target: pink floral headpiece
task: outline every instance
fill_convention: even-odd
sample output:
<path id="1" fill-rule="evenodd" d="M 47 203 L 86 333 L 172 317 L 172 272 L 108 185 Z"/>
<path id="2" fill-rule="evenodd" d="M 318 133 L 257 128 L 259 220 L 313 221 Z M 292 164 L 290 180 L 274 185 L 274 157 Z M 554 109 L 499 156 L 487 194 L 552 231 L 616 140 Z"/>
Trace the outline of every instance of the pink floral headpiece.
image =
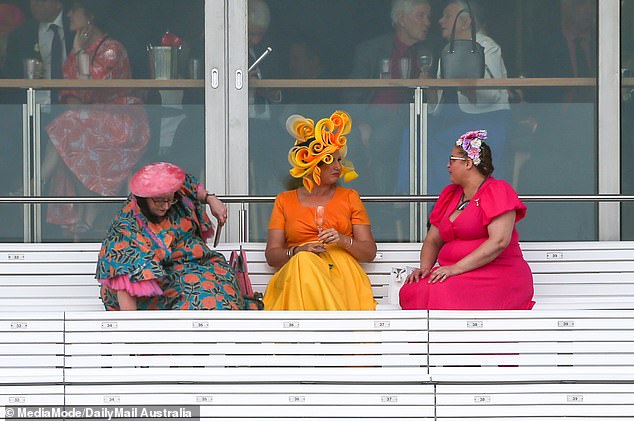
<path id="1" fill-rule="evenodd" d="M 472 159 L 473 163 L 477 166 L 480 164 L 481 160 L 480 156 L 481 152 L 481 148 L 482 142 L 487 139 L 487 130 L 477 130 L 475 131 L 470 131 L 460 136 L 460 138 L 456 141 L 456 145 L 461 147 L 466 152 L 468 157 Z"/>

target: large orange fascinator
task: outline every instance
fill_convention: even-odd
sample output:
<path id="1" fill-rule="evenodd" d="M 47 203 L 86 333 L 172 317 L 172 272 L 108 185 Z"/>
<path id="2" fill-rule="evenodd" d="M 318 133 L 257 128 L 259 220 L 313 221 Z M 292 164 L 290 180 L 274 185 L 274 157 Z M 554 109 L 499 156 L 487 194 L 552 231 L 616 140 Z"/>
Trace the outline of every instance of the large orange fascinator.
<path id="1" fill-rule="evenodd" d="M 292 168 L 289 172 L 293 178 L 303 178 L 303 185 L 310 193 L 315 185 L 321 185 L 321 169 L 318 165 L 322 162 L 329 164 L 333 162 L 333 155 L 336 151 L 340 151 L 342 169 L 341 176 L 346 183 L 358 177 L 353 164 L 345 159 L 347 153 L 346 136 L 351 130 L 352 123 L 348 114 L 343 111 L 335 111 L 330 117 L 319 120 L 316 125 L 313 120 L 300 115 L 291 115 L 286 122 L 287 131 L 295 138 L 295 145 L 289 150 L 288 159 Z"/>

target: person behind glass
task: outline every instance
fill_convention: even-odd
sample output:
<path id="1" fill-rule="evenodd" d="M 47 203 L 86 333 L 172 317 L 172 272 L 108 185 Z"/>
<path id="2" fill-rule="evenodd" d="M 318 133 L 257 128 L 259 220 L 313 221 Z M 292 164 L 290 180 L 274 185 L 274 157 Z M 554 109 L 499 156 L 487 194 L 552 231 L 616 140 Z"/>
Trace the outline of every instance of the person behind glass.
<path id="1" fill-rule="evenodd" d="M 266 2 L 262 0 L 248 0 L 248 65 L 251 66 L 255 61 L 267 49 L 266 37 L 270 23 L 270 9 Z M 259 88 L 254 90 L 250 88 L 249 97 L 249 118 L 271 119 L 270 103 L 280 103 L 282 99 L 282 95 L 280 89 L 267 89 Z M 278 73 L 277 62 L 269 57 L 267 57 L 257 65 L 254 68 L 249 74 L 249 79 L 257 79 L 270 78 Z"/>
<path id="2" fill-rule="evenodd" d="M 61 102 L 70 106 L 46 127 L 52 146 L 47 148 L 42 168 L 43 179 L 51 181 L 47 192 L 54 196 L 74 196 L 78 193 L 108 196 L 117 195 L 133 168 L 143 155 L 149 140 L 149 126 L 142 102 L 127 89 L 96 89 L 92 90 L 65 90 L 60 92 Z M 71 29 L 74 33 L 73 48 L 64 65 L 64 75 L 66 79 L 131 79 L 130 67 L 125 47 L 102 29 L 104 14 L 104 3 L 100 0 L 80 0 L 75 2 L 69 13 Z M 85 206 L 69 205 L 52 205 L 48 207 L 47 222 L 60 225 L 74 235 L 91 230 L 97 214 L 97 206 L 90 204 Z"/>
<path id="3" fill-rule="evenodd" d="M 10 34 L 24 23 L 25 19 L 24 14 L 20 8 L 12 4 L 4 3 L 0 3 L 0 77 L 3 78 L 7 77 L 5 67 L 8 38 Z"/>
<path id="4" fill-rule="evenodd" d="M 352 164 L 346 160 L 346 136 L 351 130 L 351 120 L 344 111 L 336 111 L 331 117 L 322 119 L 316 124 L 310 119 L 297 115 L 290 116 L 287 121 L 287 130 L 296 140 L 288 155 L 292 168 L 289 172 L 294 179 L 302 179 L 302 186 L 279 194 L 276 198 L 269 224 L 269 233 L 265 254 L 268 264 L 278 269 L 268 284 L 263 300 L 265 310 L 374 310 L 376 306 L 369 279 L 358 262 L 368 262 L 374 259 L 376 252 L 376 244 L 372 234 L 369 217 L 356 191 L 337 186 L 339 178 L 349 181 L 357 177 Z"/>
<path id="5" fill-rule="evenodd" d="M 354 146 L 365 175 L 359 190 L 369 194 L 402 194 L 409 193 L 409 163 L 410 140 L 409 131 L 409 104 L 413 102 L 413 91 L 408 88 L 389 89 L 352 88 L 344 90 L 342 94 L 343 103 L 350 104 L 350 112 L 355 116 L 357 135 L 360 142 Z M 430 27 L 431 6 L 428 0 L 393 0 L 390 11 L 392 31 L 363 42 L 355 48 L 352 69 L 348 78 L 355 79 L 409 79 L 430 76 L 420 72 L 417 56 L 434 54 L 427 38 Z M 390 215 L 379 219 L 391 222 L 379 235 L 392 237 L 403 230 L 402 226 L 410 218 L 406 211 L 394 213 L 394 206 L 376 210 Z M 386 156 L 395 155 L 397 159 L 385 160 Z"/>
<path id="6" fill-rule="evenodd" d="M 120 212 L 116 215 L 102 243 L 97 266 L 96 277 L 101 284 L 101 296 L 106 310 L 146 310 L 163 309 L 202 310 L 245 309 L 244 301 L 239 293 L 236 277 L 223 255 L 210 249 L 205 241 L 214 234 L 214 228 L 206 212 L 207 204 L 221 226 L 227 219 L 227 207 L 213 194 L 208 192 L 196 178 L 175 165 L 167 162 L 157 162 L 143 167 L 131 177 L 129 186 L 131 193 Z"/>
<path id="7" fill-rule="evenodd" d="M 443 190 L 430 216 L 431 226 L 424 241 L 420 255 L 420 266 L 409 275 L 400 291 L 400 304 L 403 309 L 447 309 L 462 310 L 513 309 L 524 310 L 533 308 L 533 281 L 531 271 L 520 250 L 519 237 L 514 225 L 526 215 L 526 207 L 519 199 L 515 191 L 506 181 L 494 179 L 491 149 L 486 142 L 487 132 L 483 130 L 466 132 L 456 142 L 452 150 L 447 167 L 451 184 Z"/>
<path id="8" fill-rule="evenodd" d="M 28 58 L 37 60 L 41 65 L 33 68 L 32 76 L 36 78 L 49 79 L 63 79 L 62 65 L 72 47 L 73 37 L 69 27 L 69 21 L 64 12 L 65 1 L 59 0 L 29 0 L 30 16 L 25 23 L 12 32 L 8 37 L 5 70 L 5 77 L 13 79 L 21 79 L 30 77 L 25 70 L 25 62 Z M 35 102 L 40 105 L 41 126 L 45 127 L 59 111 L 50 106 L 58 101 L 57 90 L 35 89 Z M 21 172 L 19 165 L 22 159 L 12 161 L 10 166 L 13 177 L 7 180 L 11 190 L 19 195 L 23 194 L 23 180 L 18 176 Z M 26 100 L 25 89 L 6 89 L 1 103 L 14 104 L 24 104 Z M 10 116 L 11 120 L 18 121 L 22 118 L 22 110 L 18 107 L 11 107 L 4 112 Z M 47 136 L 42 132 L 42 141 L 43 149 L 49 146 Z M 11 145 L 13 150 L 20 150 L 19 145 Z"/>
<path id="9" fill-rule="evenodd" d="M 443 180 L 444 169 L 439 163 L 448 146 L 443 139 L 454 139 L 474 125 L 482 124 L 487 126 L 492 140 L 491 146 L 497 153 L 498 178 L 507 177 L 504 151 L 507 138 L 507 127 L 511 117 L 508 93 L 507 89 L 445 89 L 429 92 L 430 102 L 439 103 L 429 108 L 433 115 L 433 119 L 430 123 L 433 139 L 438 140 L 430 142 L 430 180 Z M 507 73 L 500 46 L 484 32 L 482 8 L 477 0 L 449 0 L 439 21 L 442 37 L 449 41 L 454 23 L 456 24 L 455 40 L 471 39 L 471 24 L 475 22 L 476 40 L 484 49 L 485 72 L 484 79 L 507 78 Z M 438 193 L 443 186 L 438 184 L 429 188 L 429 193 Z M 442 77 L 440 64 L 437 76 Z"/>
<path id="10" fill-rule="evenodd" d="M 572 77 L 597 77 L 597 26 L 596 22 L 597 10 L 597 0 L 560 0 L 560 27 L 555 31 L 546 32 L 537 38 L 534 48 L 529 55 L 529 73 L 531 77 L 563 78 Z M 596 102 L 596 89 L 592 87 L 548 87 L 528 90 L 526 96 L 532 102 L 553 102 L 557 103 L 586 102 Z"/>
<path id="11" fill-rule="evenodd" d="M 10 78 L 24 78 L 24 59 L 35 58 L 42 61 L 44 69 L 43 79 L 61 79 L 63 75 L 62 65 L 72 46 L 73 39 L 68 20 L 64 13 L 64 2 L 60 0 L 29 0 L 31 17 L 19 28 L 10 35 L 7 48 L 7 73 Z M 50 104 L 51 98 L 49 91 L 41 91 L 36 98 L 40 104 Z"/>
<path id="12" fill-rule="evenodd" d="M 391 19 L 393 31 L 363 42 L 356 47 L 353 59 L 353 68 L 350 74 L 350 79 L 375 79 L 381 77 L 392 79 L 400 79 L 415 78 L 420 76 L 420 70 L 417 64 L 417 56 L 420 51 L 431 51 L 426 41 L 430 25 L 431 7 L 428 0 L 393 0 L 391 10 Z M 350 103 L 397 104 L 411 102 L 411 92 L 401 90 L 383 89 L 379 90 L 369 89 L 346 90 L 344 94 L 344 101 Z M 401 59 L 408 60 L 408 69 L 401 69 Z M 384 60 L 390 64 L 388 69 L 382 69 Z"/>

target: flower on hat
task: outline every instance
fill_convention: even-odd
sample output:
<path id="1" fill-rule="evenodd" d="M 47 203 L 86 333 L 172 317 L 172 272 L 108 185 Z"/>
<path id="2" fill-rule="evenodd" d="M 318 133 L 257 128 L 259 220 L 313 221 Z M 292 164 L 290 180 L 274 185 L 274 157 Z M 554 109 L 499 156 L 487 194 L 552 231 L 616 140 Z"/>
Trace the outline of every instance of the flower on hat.
<path id="1" fill-rule="evenodd" d="M 456 141 L 456 145 L 462 148 L 466 153 L 469 158 L 472 159 L 473 163 L 477 166 L 480 164 L 481 160 L 480 156 L 482 143 L 484 141 L 487 139 L 487 130 L 477 130 L 475 131 L 470 131 L 460 136 L 460 138 Z"/>
<path id="2" fill-rule="evenodd" d="M 295 178 L 303 178 L 303 185 L 310 193 L 315 184 L 321 185 L 321 169 L 318 165 L 322 162 L 329 164 L 333 162 L 333 155 L 336 151 L 340 151 L 342 170 L 341 177 L 347 182 L 359 177 L 350 161 L 345 160 L 347 149 L 346 145 L 347 139 L 345 135 L 350 132 L 352 124 L 349 115 L 343 111 L 336 111 L 328 118 L 321 119 L 315 124 L 313 120 L 300 115 L 291 115 L 286 122 L 287 131 L 295 138 L 295 144 L 289 152 L 288 157 L 289 162 L 292 167 L 290 171 L 291 176 Z"/>

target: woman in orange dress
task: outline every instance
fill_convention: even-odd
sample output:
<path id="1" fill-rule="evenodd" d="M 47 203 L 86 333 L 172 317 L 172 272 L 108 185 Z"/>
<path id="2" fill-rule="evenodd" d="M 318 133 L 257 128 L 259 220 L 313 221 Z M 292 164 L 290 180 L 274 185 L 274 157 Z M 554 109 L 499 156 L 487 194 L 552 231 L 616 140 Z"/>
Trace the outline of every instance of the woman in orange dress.
<path id="1" fill-rule="evenodd" d="M 369 217 L 356 191 L 337 186 L 340 177 L 347 181 L 358 177 L 350 162 L 345 160 L 346 152 L 346 135 L 350 132 L 351 120 L 345 112 L 337 111 L 329 118 L 322 119 L 315 126 L 314 121 L 294 114 L 287 121 L 287 129 L 296 140 L 295 145 L 289 152 L 289 161 L 293 167 L 290 171 L 291 176 L 304 181 L 299 188 L 281 193 L 277 196 L 270 220 L 266 256 L 268 264 L 279 269 L 269 282 L 264 298 L 265 310 L 374 310 L 376 306 L 369 279 L 359 263 L 372 261 L 376 253 L 376 244 L 372 234 Z"/>

